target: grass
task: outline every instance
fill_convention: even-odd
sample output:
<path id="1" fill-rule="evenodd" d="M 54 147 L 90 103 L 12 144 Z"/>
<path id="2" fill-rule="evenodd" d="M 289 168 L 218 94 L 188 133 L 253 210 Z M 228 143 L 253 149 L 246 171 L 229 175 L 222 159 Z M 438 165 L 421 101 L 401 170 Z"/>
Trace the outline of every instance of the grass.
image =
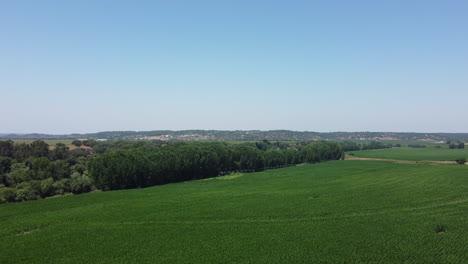
<path id="1" fill-rule="evenodd" d="M 222 177 L 141 189 L 93 193 L 59 197 L 42 200 L 0 205 L 0 263 L 275 263 L 466 263 L 468 256 L 468 166 L 416 164 L 399 164 L 388 162 L 362 161 L 337 161 L 272 170 L 250 174 L 239 174 Z"/>
<path id="2" fill-rule="evenodd" d="M 448 149 L 440 148 L 442 149 L 432 148 L 394 148 L 390 149 L 381 149 L 371 150 L 355 151 L 351 151 L 347 153 L 348 155 L 353 153 L 355 157 L 374 158 L 392 159 L 403 160 L 409 160 L 416 161 L 420 160 L 443 161 L 454 161 L 458 158 L 464 157 L 468 159 L 468 148 L 464 149 Z"/>

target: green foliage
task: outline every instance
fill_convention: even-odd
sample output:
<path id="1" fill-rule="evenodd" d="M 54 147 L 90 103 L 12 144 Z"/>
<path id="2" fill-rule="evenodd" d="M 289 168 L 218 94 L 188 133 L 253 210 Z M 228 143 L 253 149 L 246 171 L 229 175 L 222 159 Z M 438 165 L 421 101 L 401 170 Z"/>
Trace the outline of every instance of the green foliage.
<path id="1" fill-rule="evenodd" d="M 13 158 L 14 156 L 14 142 L 10 140 L 5 140 L 7 141 L 1 140 L 0 141 L 0 157 L 8 157 Z"/>
<path id="2" fill-rule="evenodd" d="M 89 163 L 90 174 L 97 188 L 107 190 L 145 187 L 155 185 L 212 177 L 232 171 L 254 172 L 273 167 L 277 167 L 306 162 L 317 162 L 340 159 L 342 152 L 341 148 L 338 144 L 330 142 L 314 142 L 298 149 L 283 149 L 264 140 L 259 145 L 249 144 L 231 146 L 218 143 L 190 143 L 176 143 L 163 147 L 139 148 L 135 150 L 122 150 L 109 152 L 95 157 Z M 265 152 L 259 149 L 266 149 Z"/>
<path id="3" fill-rule="evenodd" d="M 343 151 L 349 151 L 360 150 L 361 148 L 361 146 L 355 142 L 351 141 L 340 141 L 339 143 Z"/>
<path id="4" fill-rule="evenodd" d="M 28 160 L 28 164 L 34 175 L 33 178 L 37 180 L 45 179 L 51 176 L 49 172 L 48 172 L 50 164 L 51 163 L 49 159 L 45 157 L 41 157 L 39 158 L 33 158 Z"/>
<path id="5" fill-rule="evenodd" d="M 461 164 L 462 165 L 466 163 L 466 158 L 464 157 L 460 158 L 458 158 L 455 160 L 457 164 Z"/>
<path id="6" fill-rule="evenodd" d="M 78 147 L 82 146 L 82 142 L 79 140 L 73 140 L 71 144 Z"/>
<path id="7" fill-rule="evenodd" d="M 53 160 L 64 160 L 68 158 L 70 154 L 69 148 L 64 144 L 62 143 L 57 143 L 55 147 L 51 152 L 50 155 L 50 159 Z"/>
<path id="8" fill-rule="evenodd" d="M 85 174 L 81 175 L 77 172 L 74 172 L 71 177 L 70 188 L 71 192 L 75 194 L 85 193 L 86 192 L 90 192 L 92 189 L 93 184 L 91 178 Z"/>
<path id="9" fill-rule="evenodd" d="M 15 187 L 16 189 L 16 201 L 21 201 L 34 200 L 40 198 L 41 190 L 41 183 L 42 182 L 33 180 L 31 181 L 23 182 L 19 184 Z"/>
<path id="10" fill-rule="evenodd" d="M 61 195 L 72 192 L 71 191 L 71 180 L 68 178 L 66 178 L 61 180 L 53 182 L 53 188 L 55 192 L 55 194 L 60 195 Z"/>
<path id="11" fill-rule="evenodd" d="M 408 144 L 408 147 L 411 148 L 426 148 L 426 145 L 420 144 Z"/>
<path id="12" fill-rule="evenodd" d="M 16 200 L 16 191 L 14 188 L 6 187 L 2 187 L 4 188 L 0 188 L 0 203 L 11 202 L 17 201 Z"/>
<path id="13" fill-rule="evenodd" d="M 5 174 L 10 172 L 13 161 L 11 158 L 7 157 L 0 157 L 0 175 Z"/>
<path id="14" fill-rule="evenodd" d="M 50 162 L 50 163 L 47 169 L 48 175 L 48 177 L 51 177 L 56 181 L 60 180 L 64 178 L 70 177 L 70 167 L 68 163 L 66 161 L 62 160 L 55 160 L 57 161 Z"/>
<path id="15" fill-rule="evenodd" d="M 14 144 L 14 158 L 20 162 L 24 162 L 27 159 L 32 156 L 32 152 L 31 145 L 29 144 L 24 143 Z"/>
<path id="16" fill-rule="evenodd" d="M 41 140 L 35 140 L 37 141 L 33 141 L 30 145 L 31 151 L 31 156 L 34 157 L 47 157 L 49 153 L 49 145 L 43 141 Z"/>
<path id="17" fill-rule="evenodd" d="M 16 163 L 11 166 L 11 169 L 10 173 L 8 173 L 6 177 L 6 181 L 9 186 L 14 186 L 20 183 L 28 181 L 33 180 L 33 172 L 23 163 Z"/>
<path id="18" fill-rule="evenodd" d="M 44 180 L 43 180 L 40 182 L 41 186 L 41 196 L 44 197 L 52 196 L 56 194 L 56 187 L 54 186 L 54 182 L 53 178 L 48 178 Z"/>

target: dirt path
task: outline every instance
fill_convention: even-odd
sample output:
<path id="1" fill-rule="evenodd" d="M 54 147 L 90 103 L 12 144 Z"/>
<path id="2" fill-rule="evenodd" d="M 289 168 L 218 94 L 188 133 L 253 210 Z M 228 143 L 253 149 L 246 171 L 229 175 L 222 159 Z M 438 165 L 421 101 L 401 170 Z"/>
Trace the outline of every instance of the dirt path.
<path id="1" fill-rule="evenodd" d="M 458 164 L 454 161 L 436 161 L 422 160 L 418 161 L 400 160 L 392 159 L 372 158 L 367 158 L 350 156 L 346 156 L 345 159 L 346 160 L 361 160 L 380 161 L 386 161 L 398 163 L 412 164 L 417 163 L 423 163 L 442 164 Z"/>

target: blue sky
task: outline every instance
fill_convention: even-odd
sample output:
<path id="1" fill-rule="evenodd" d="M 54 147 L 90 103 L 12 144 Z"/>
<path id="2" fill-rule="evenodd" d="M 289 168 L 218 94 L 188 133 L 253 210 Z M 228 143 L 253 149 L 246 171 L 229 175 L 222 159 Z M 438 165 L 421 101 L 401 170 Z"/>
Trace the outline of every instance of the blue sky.
<path id="1" fill-rule="evenodd" d="M 0 133 L 13 132 L 72 133 L 110 130 L 211 129 L 283 129 L 317 131 L 404 131 L 427 132 L 468 132 L 468 1 L 192 1 L 18 1 L 0 1 Z"/>

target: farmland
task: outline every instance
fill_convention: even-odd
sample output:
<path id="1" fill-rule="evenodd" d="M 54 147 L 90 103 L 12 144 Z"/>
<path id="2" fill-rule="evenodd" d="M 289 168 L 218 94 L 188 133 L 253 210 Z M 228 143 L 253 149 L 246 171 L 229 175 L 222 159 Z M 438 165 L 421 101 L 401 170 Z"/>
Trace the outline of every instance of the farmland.
<path id="1" fill-rule="evenodd" d="M 352 154 L 357 157 L 370 158 L 392 159 L 401 160 L 408 160 L 417 161 L 421 160 L 440 161 L 453 161 L 459 158 L 463 157 L 468 158 L 468 149 L 459 149 L 437 148 L 394 148 L 390 149 L 377 149 L 373 150 L 351 151 L 347 153 L 348 155 Z"/>
<path id="2" fill-rule="evenodd" d="M 311 165 L 303 165 L 248 174 L 232 174 L 227 176 L 139 189 L 89 193 L 0 205 L 0 263 L 345 263 L 464 263 L 468 258 L 467 246 L 468 236 L 468 170 L 467 166 L 416 164 L 401 164 L 371 161 L 333 161 Z"/>

